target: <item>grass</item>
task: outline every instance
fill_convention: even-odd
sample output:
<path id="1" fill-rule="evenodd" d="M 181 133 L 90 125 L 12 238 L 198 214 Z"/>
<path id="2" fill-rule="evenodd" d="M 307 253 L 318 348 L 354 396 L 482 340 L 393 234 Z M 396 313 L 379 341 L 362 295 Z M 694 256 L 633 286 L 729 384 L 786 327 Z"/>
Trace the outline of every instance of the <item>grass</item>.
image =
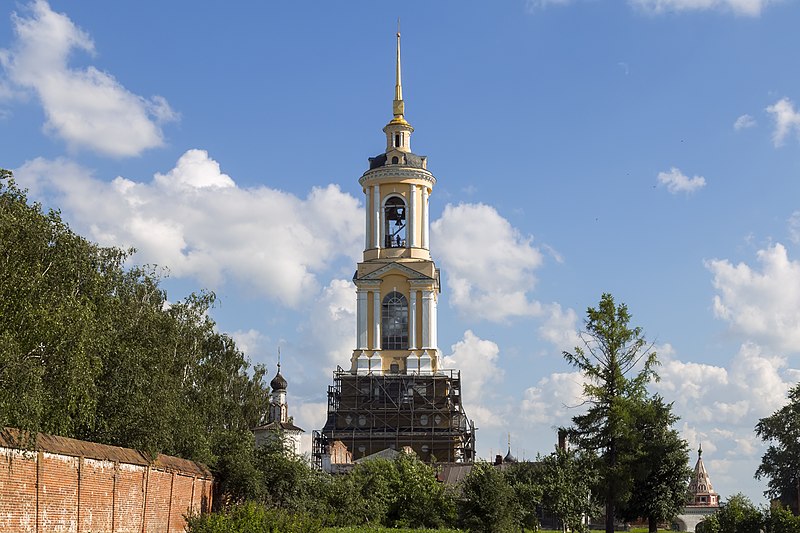
<path id="1" fill-rule="evenodd" d="M 439 533 L 463 533 L 462 530 L 452 529 L 414 529 L 359 526 L 351 526 L 349 527 L 323 528 L 322 533 L 416 533 L 420 532 Z"/>
<path id="2" fill-rule="evenodd" d="M 463 530 L 457 529 L 420 529 L 392 528 L 364 526 L 350 526 L 348 527 L 337 527 L 323 528 L 322 533 L 417 533 L 421 532 L 436 533 L 467 533 Z M 562 533 L 562 530 L 550 530 L 540 529 L 538 530 L 526 529 L 524 533 Z M 647 533 L 647 528 L 643 529 L 631 529 L 629 533 Z M 604 530 L 592 530 L 588 533 L 604 533 Z"/>

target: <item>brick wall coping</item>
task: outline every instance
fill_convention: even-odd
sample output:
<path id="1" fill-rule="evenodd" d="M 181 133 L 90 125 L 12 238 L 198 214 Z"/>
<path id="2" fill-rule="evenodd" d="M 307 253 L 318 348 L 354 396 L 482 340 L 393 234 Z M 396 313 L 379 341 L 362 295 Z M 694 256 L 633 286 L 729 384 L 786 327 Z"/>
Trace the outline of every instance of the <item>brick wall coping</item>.
<path id="1" fill-rule="evenodd" d="M 36 433 L 35 438 L 35 445 L 32 446 L 32 434 L 13 428 L 3 428 L 0 432 L 0 447 L 24 450 L 38 451 L 75 457 L 81 457 L 134 465 L 149 466 L 156 469 L 179 473 L 206 479 L 214 479 L 208 468 L 202 463 L 163 454 L 159 454 L 153 459 L 151 455 L 145 452 L 133 449 L 96 443 L 42 433 Z"/>

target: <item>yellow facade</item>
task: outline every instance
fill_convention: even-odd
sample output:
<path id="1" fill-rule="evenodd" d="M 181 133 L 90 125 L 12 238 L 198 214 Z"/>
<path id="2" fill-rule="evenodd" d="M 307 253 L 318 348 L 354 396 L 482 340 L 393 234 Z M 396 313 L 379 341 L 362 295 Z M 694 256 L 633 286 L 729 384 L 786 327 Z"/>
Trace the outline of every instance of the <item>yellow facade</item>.
<path id="1" fill-rule="evenodd" d="M 393 106 L 393 117 L 383 130 L 386 135 L 386 151 L 370 160 L 370 167 L 359 180 L 365 195 L 365 248 L 354 279 L 358 291 L 357 322 L 357 346 L 353 352 L 351 371 L 359 373 L 432 373 L 438 369 L 440 357 L 437 342 L 437 307 L 440 288 L 438 271 L 431 257 L 429 237 L 429 201 L 436 179 L 427 168 L 427 157 L 413 154 L 410 145 L 413 128 L 405 118 L 402 91 L 398 33 L 397 76 Z"/>

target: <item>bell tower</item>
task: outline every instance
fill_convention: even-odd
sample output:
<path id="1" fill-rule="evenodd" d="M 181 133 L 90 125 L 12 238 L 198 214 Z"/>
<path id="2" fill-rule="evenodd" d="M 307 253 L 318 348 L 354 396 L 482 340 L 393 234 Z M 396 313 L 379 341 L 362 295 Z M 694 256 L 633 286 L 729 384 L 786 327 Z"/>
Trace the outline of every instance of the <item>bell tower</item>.
<path id="1" fill-rule="evenodd" d="M 393 117 L 383 130 L 386 136 L 385 152 L 369 159 L 369 168 L 359 180 L 365 195 L 365 248 L 354 279 L 357 290 L 357 327 L 356 346 L 352 359 L 352 371 L 359 373 L 432 373 L 439 368 L 440 360 L 437 342 L 437 301 L 440 290 L 439 272 L 431 258 L 429 231 L 429 199 L 436 180 L 427 167 L 427 158 L 411 152 L 411 136 L 414 129 L 406 119 L 402 89 L 400 50 L 400 35 L 398 31 L 397 40 L 395 93 L 393 103 Z"/>
<path id="2" fill-rule="evenodd" d="M 318 465 L 332 472 L 347 468 L 348 461 L 376 454 L 391 454 L 410 449 L 426 462 L 460 462 L 474 460 L 474 425 L 466 415 L 462 404 L 460 372 L 443 368 L 437 340 L 437 303 L 440 290 L 440 276 L 430 254 L 429 202 L 436 180 L 427 167 L 427 158 L 411 152 L 411 135 L 415 130 L 406 119 L 402 88 L 400 53 L 400 34 L 398 30 L 395 64 L 396 78 L 391 120 L 383 128 L 387 145 L 382 153 L 369 159 L 369 167 L 358 180 L 364 194 L 366 235 L 363 256 L 352 279 L 356 287 L 357 309 L 355 346 L 346 369 L 340 367 L 333 373 L 333 384 L 328 389 L 328 413 L 324 428 L 314 432 L 312 453 Z"/>

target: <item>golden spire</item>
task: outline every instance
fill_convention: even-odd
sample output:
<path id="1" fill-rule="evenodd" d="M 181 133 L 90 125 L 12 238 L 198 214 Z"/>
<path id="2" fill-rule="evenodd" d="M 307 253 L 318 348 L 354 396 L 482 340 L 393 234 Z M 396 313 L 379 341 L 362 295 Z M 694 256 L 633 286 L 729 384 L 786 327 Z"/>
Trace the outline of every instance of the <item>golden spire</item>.
<path id="1" fill-rule="evenodd" d="M 398 30 L 396 34 L 397 41 L 396 56 L 396 75 L 395 96 L 393 102 L 393 113 L 394 117 L 391 123 L 406 123 L 404 116 L 404 104 L 402 94 L 401 63 L 401 57 L 400 42 L 401 38 L 400 27 L 400 22 L 398 18 Z"/>

